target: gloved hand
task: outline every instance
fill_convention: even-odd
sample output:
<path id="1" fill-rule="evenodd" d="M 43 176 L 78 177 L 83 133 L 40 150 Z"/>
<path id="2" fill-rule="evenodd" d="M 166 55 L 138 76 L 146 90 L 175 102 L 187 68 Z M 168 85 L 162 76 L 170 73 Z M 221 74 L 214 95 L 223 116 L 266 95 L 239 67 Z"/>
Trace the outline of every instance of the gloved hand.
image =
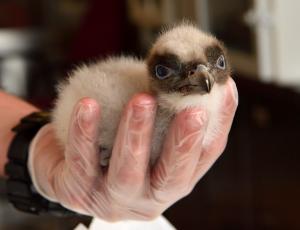
<path id="1" fill-rule="evenodd" d="M 99 166 L 99 152 L 96 144 L 97 136 L 97 124 L 101 115 L 101 109 L 95 100 L 89 98 L 85 98 L 79 101 L 74 110 L 70 126 L 67 146 L 63 149 L 56 141 L 52 125 L 48 124 L 42 128 L 31 143 L 28 167 L 35 186 L 42 195 L 50 200 L 55 201 L 72 210 L 109 221 L 115 221 L 127 219 L 148 220 L 157 217 L 171 205 L 191 192 L 196 183 L 206 172 L 224 150 L 231 125 L 238 102 L 236 86 L 231 78 L 226 85 L 227 89 L 224 99 L 221 120 L 222 126 L 218 135 L 208 146 L 203 147 L 202 143 L 208 118 L 205 112 L 199 108 L 195 108 L 183 111 L 176 116 L 172 123 L 167 135 L 161 157 L 152 169 L 149 168 L 149 152 L 156 107 L 154 98 L 145 94 L 136 95 L 128 104 L 121 119 L 108 170 L 104 171 Z"/>

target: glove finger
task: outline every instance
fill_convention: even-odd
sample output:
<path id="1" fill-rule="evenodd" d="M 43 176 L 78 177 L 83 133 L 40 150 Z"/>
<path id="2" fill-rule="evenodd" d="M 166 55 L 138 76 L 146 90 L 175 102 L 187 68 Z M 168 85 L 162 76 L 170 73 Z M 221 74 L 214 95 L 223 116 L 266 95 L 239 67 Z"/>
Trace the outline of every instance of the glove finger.
<path id="1" fill-rule="evenodd" d="M 99 149 L 97 144 L 98 138 L 98 130 L 100 119 L 100 108 L 98 104 L 94 99 L 88 98 L 82 98 L 77 104 L 74 109 L 69 130 L 68 139 L 65 154 L 67 164 L 71 168 L 76 175 L 87 176 L 96 176 L 101 174 Z"/>
<path id="2" fill-rule="evenodd" d="M 152 96 L 144 94 L 138 94 L 131 99 L 126 108 L 120 122 L 113 150 L 108 173 L 108 180 L 110 192 L 121 199 L 125 200 L 139 192 L 144 185 L 149 162 L 149 153 L 155 117 L 156 105 L 154 98 Z"/>
<path id="3" fill-rule="evenodd" d="M 232 123 L 238 103 L 238 94 L 236 86 L 231 77 L 229 79 L 226 85 L 227 89 L 224 98 L 224 104 L 222 110 L 221 108 L 222 113 L 220 117 L 220 129 L 219 127 L 220 132 L 218 134 L 214 139 L 208 146 L 204 146 L 203 152 L 200 157 L 192 180 L 191 181 L 192 188 L 198 181 L 208 170 L 218 158 L 224 150 L 226 145 L 228 136 Z"/>
<path id="4" fill-rule="evenodd" d="M 172 123 L 168 132 L 161 156 L 154 168 L 151 175 L 151 184 L 154 197 L 160 202 L 171 202 L 190 193 L 189 182 L 194 172 L 200 152 L 201 153 L 203 137 L 206 129 L 206 125 L 207 121 L 206 112 L 198 108 L 194 108 L 192 109 L 186 110 L 178 114 Z"/>

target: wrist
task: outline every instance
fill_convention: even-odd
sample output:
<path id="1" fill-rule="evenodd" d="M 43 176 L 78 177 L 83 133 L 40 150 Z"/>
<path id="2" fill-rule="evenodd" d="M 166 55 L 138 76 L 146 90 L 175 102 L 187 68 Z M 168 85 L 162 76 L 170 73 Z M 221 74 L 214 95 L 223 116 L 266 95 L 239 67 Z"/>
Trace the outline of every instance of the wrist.
<path id="1" fill-rule="evenodd" d="M 45 113 L 33 113 L 23 118 L 18 126 L 16 126 L 13 130 L 16 134 L 9 147 L 7 158 L 8 158 L 7 163 L 5 166 L 5 171 L 7 175 L 7 196 L 10 202 L 19 210 L 35 214 L 48 213 L 52 213 L 58 215 L 74 215 L 74 213 L 62 207 L 58 204 L 45 199 L 38 193 L 33 185 L 31 176 L 30 177 L 27 165 L 28 161 L 29 147 L 32 140 L 35 136 L 40 128 L 46 124 L 49 120 L 49 116 Z M 43 163 L 47 165 L 48 161 Z"/>
<path id="2" fill-rule="evenodd" d="M 2 177 L 6 178 L 8 176 L 5 173 L 5 164 L 7 163 L 8 159 L 7 155 L 8 153 L 9 145 L 12 141 L 15 135 L 13 132 L 10 131 L 3 135 L 2 139 L 3 141 L 2 150 L 0 154 L 0 178 Z"/>
<path id="3" fill-rule="evenodd" d="M 6 176 L 4 170 L 5 165 L 7 161 L 7 155 L 10 143 L 11 143 L 15 135 L 11 130 L 16 124 L 18 124 L 21 118 L 33 112 L 38 110 L 36 107 L 23 101 L 18 98 L 11 95 L 7 94 L 0 90 L 0 118 L 1 122 L 0 123 L 0 178 Z"/>
<path id="4" fill-rule="evenodd" d="M 48 200 L 55 202 L 57 202 L 55 192 L 53 186 L 53 179 L 56 175 L 53 175 L 53 167 L 59 167 L 60 163 L 63 159 L 63 155 L 58 153 L 57 149 L 60 146 L 57 146 L 51 125 L 52 124 L 48 124 L 43 126 L 35 136 L 30 144 L 29 151 L 27 167 L 33 184 L 37 192 L 42 196 Z"/>

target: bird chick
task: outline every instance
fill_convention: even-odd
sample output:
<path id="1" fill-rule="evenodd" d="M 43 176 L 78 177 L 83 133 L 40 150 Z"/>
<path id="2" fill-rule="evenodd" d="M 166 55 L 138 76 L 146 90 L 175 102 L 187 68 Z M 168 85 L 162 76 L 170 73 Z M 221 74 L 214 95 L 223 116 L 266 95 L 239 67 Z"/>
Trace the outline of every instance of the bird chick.
<path id="1" fill-rule="evenodd" d="M 90 97 L 96 100 L 101 108 L 101 119 L 99 123 L 99 137 L 98 142 L 101 158 L 100 163 L 104 166 L 108 164 L 121 115 L 125 106 L 132 96 L 137 93 L 146 92 L 156 96 L 158 105 L 151 148 L 151 163 L 153 164 L 161 152 L 162 144 L 170 123 L 175 114 L 182 110 L 192 107 L 201 107 L 207 112 L 208 122 L 203 145 L 209 144 L 218 132 L 220 107 L 225 90 L 224 85 L 230 74 L 230 69 L 225 49 L 221 43 L 214 37 L 201 31 L 191 24 L 183 23 L 161 33 L 151 49 L 145 61 L 139 60 L 133 57 L 114 57 L 89 65 L 84 65 L 76 69 L 65 82 L 61 83 L 58 88 L 58 98 L 52 113 L 52 118 L 58 139 L 64 147 L 67 141 L 68 129 L 73 108 L 80 98 Z"/>

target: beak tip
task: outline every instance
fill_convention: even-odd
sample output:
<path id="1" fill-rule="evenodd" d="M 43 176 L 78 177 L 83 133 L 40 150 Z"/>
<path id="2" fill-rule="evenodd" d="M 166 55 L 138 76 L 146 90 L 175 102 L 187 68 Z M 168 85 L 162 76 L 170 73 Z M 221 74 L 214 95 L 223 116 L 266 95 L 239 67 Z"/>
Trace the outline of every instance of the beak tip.
<path id="1" fill-rule="evenodd" d="M 211 82 L 209 78 L 206 78 L 205 81 L 206 85 L 206 89 L 208 93 L 210 93 L 212 86 Z"/>

